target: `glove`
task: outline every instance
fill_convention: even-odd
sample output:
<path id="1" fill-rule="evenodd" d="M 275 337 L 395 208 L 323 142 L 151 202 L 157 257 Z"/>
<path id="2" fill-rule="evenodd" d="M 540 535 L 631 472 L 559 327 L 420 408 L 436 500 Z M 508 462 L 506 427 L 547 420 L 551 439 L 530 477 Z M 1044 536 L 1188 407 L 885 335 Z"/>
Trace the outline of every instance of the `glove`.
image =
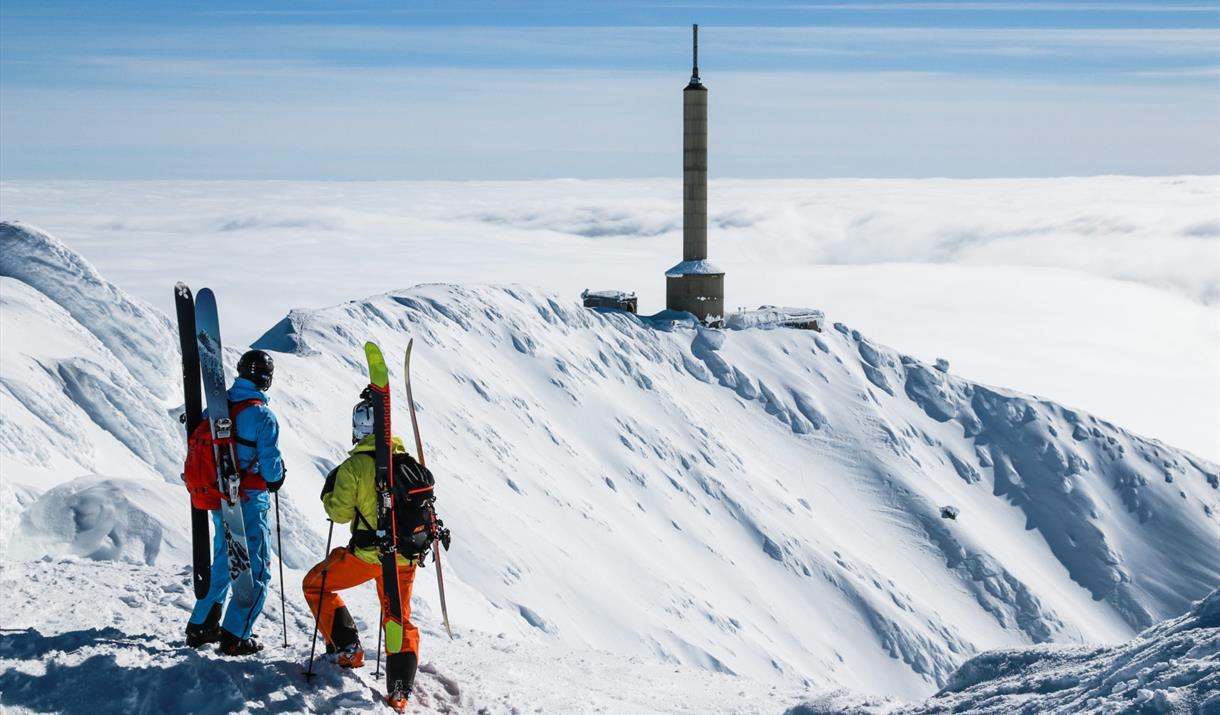
<path id="1" fill-rule="evenodd" d="M 271 493 L 275 493 L 281 488 L 284 483 L 283 478 L 279 481 L 273 482 L 267 482 L 267 490 Z"/>

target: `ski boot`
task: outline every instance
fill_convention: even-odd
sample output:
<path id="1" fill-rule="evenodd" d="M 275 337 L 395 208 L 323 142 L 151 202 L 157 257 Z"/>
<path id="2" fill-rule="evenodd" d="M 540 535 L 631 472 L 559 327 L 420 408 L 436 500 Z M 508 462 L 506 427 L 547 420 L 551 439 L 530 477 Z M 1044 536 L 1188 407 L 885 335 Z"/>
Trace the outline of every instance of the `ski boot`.
<path id="1" fill-rule="evenodd" d="M 363 667 L 364 663 L 364 651 L 359 643 L 355 643 L 339 649 L 334 652 L 331 656 L 333 662 L 341 668 L 345 668 L 350 669 Z"/>
<path id="2" fill-rule="evenodd" d="M 417 655 L 413 652 L 401 652 L 388 655 L 386 661 L 387 687 L 386 704 L 398 712 L 405 712 L 409 695 L 412 690 L 418 663 Z"/>
<path id="3" fill-rule="evenodd" d="M 255 640 L 253 636 L 247 639 L 241 639 L 222 628 L 220 635 L 220 645 L 217 651 L 220 655 L 231 656 L 240 656 L 253 654 L 262 650 L 263 646 Z"/>
<path id="4" fill-rule="evenodd" d="M 408 700 L 408 696 L 406 692 L 402 690 L 393 690 L 386 696 L 385 701 L 388 706 L 399 713 L 405 713 L 407 708 Z"/>
<path id="5" fill-rule="evenodd" d="M 359 637 L 354 620 L 346 606 L 339 606 L 334 613 L 333 624 L 327 650 L 329 660 L 342 668 L 358 668 L 364 665 L 364 652 L 359 641 Z"/>
<path id="6" fill-rule="evenodd" d="M 192 648 L 197 648 L 210 643 L 218 643 L 221 638 L 221 629 L 219 625 L 221 614 L 221 605 L 215 604 L 202 624 L 188 623 L 185 630 L 186 634 L 186 644 Z"/>

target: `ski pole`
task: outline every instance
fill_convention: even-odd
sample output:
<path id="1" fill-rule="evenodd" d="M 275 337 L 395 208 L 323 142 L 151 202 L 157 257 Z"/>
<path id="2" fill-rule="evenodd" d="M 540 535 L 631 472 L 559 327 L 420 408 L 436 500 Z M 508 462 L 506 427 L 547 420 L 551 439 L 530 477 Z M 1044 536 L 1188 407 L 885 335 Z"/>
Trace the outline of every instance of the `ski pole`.
<path id="1" fill-rule="evenodd" d="M 315 626 L 311 642 L 311 652 L 309 666 L 305 674 L 306 680 L 309 681 L 313 676 L 312 668 L 314 663 L 316 648 L 316 639 L 318 634 L 320 617 L 322 606 L 322 602 L 325 592 L 325 584 L 328 573 L 328 566 L 323 570 L 320 588 L 320 592 L 317 611 L 315 615 Z M 324 560 L 329 557 L 332 540 L 334 523 L 332 519 L 328 533 L 328 538 Z"/>
<path id="2" fill-rule="evenodd" d="M 374 675 L 375 678 L 380 677 L 380 666 L 382 647 L 381 649 L 382 639 L 382 635 L 383 625 L 379 622 L 378 627 L 377 656 L 376 667 Z M 379 608 L 379 621 L 380 619 L 381 614 Z"/>
<path id="3" fill-rule="evenodd" d="M 281 522 L 281 514 L 279 506 L 278 492 L 273 492 L 276 516 L 277 553 L 279 557 L 279 571 L 281 586 L 281 605 L 283 629 L 283 645 L 286 649 L 288 645 L 286 622 L 286 599 L 284 589 L 283 556 L 282 551 Z"/>

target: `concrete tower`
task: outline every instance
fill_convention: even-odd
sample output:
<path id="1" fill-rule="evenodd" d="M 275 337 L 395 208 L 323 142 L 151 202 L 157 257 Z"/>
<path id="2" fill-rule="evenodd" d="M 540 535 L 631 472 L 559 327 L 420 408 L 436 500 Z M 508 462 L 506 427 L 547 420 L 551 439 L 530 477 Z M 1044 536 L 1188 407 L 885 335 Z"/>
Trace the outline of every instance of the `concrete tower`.
<path id="1" fill-rule="evenodd" d="M 708 262 L 707 233 L 707 89 L 701 82 L 698 69 L 698 25 L 693 25 L 693 68 L 690 80 L 683 93 L 683 261 L 666 272 L 668 309 L 691 312 L 701 320 L 714 316 L 724 316 L 724 301 L 723 294 L 724 272 Z"/>

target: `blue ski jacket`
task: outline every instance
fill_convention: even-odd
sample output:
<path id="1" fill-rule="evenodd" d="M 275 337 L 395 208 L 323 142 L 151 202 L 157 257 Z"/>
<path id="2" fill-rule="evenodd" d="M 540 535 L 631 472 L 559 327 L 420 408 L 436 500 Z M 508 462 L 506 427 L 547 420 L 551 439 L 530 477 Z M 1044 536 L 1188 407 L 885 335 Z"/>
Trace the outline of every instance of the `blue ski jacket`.
<path id="1" fill-rule="evenodd" d="M 239 466 L 244 470 L 256 474 L 275 490 L 284 478 L 284 467 L 278 443 L 279 433 L 278 422 L 274 414 L 266 405 L 269 401 L 267 394 L 257 389 L 253 382 L 243 377 L 237 377 L 227 393 L 229 402 L 234 403 L 254 399 L 262 400 L 263 405 L 253 405 L 239 412 L 235 421 L 236 450 Z M 262 489 L 256 482 L 248 487 L 243 483 L 243 489 Z"/>

